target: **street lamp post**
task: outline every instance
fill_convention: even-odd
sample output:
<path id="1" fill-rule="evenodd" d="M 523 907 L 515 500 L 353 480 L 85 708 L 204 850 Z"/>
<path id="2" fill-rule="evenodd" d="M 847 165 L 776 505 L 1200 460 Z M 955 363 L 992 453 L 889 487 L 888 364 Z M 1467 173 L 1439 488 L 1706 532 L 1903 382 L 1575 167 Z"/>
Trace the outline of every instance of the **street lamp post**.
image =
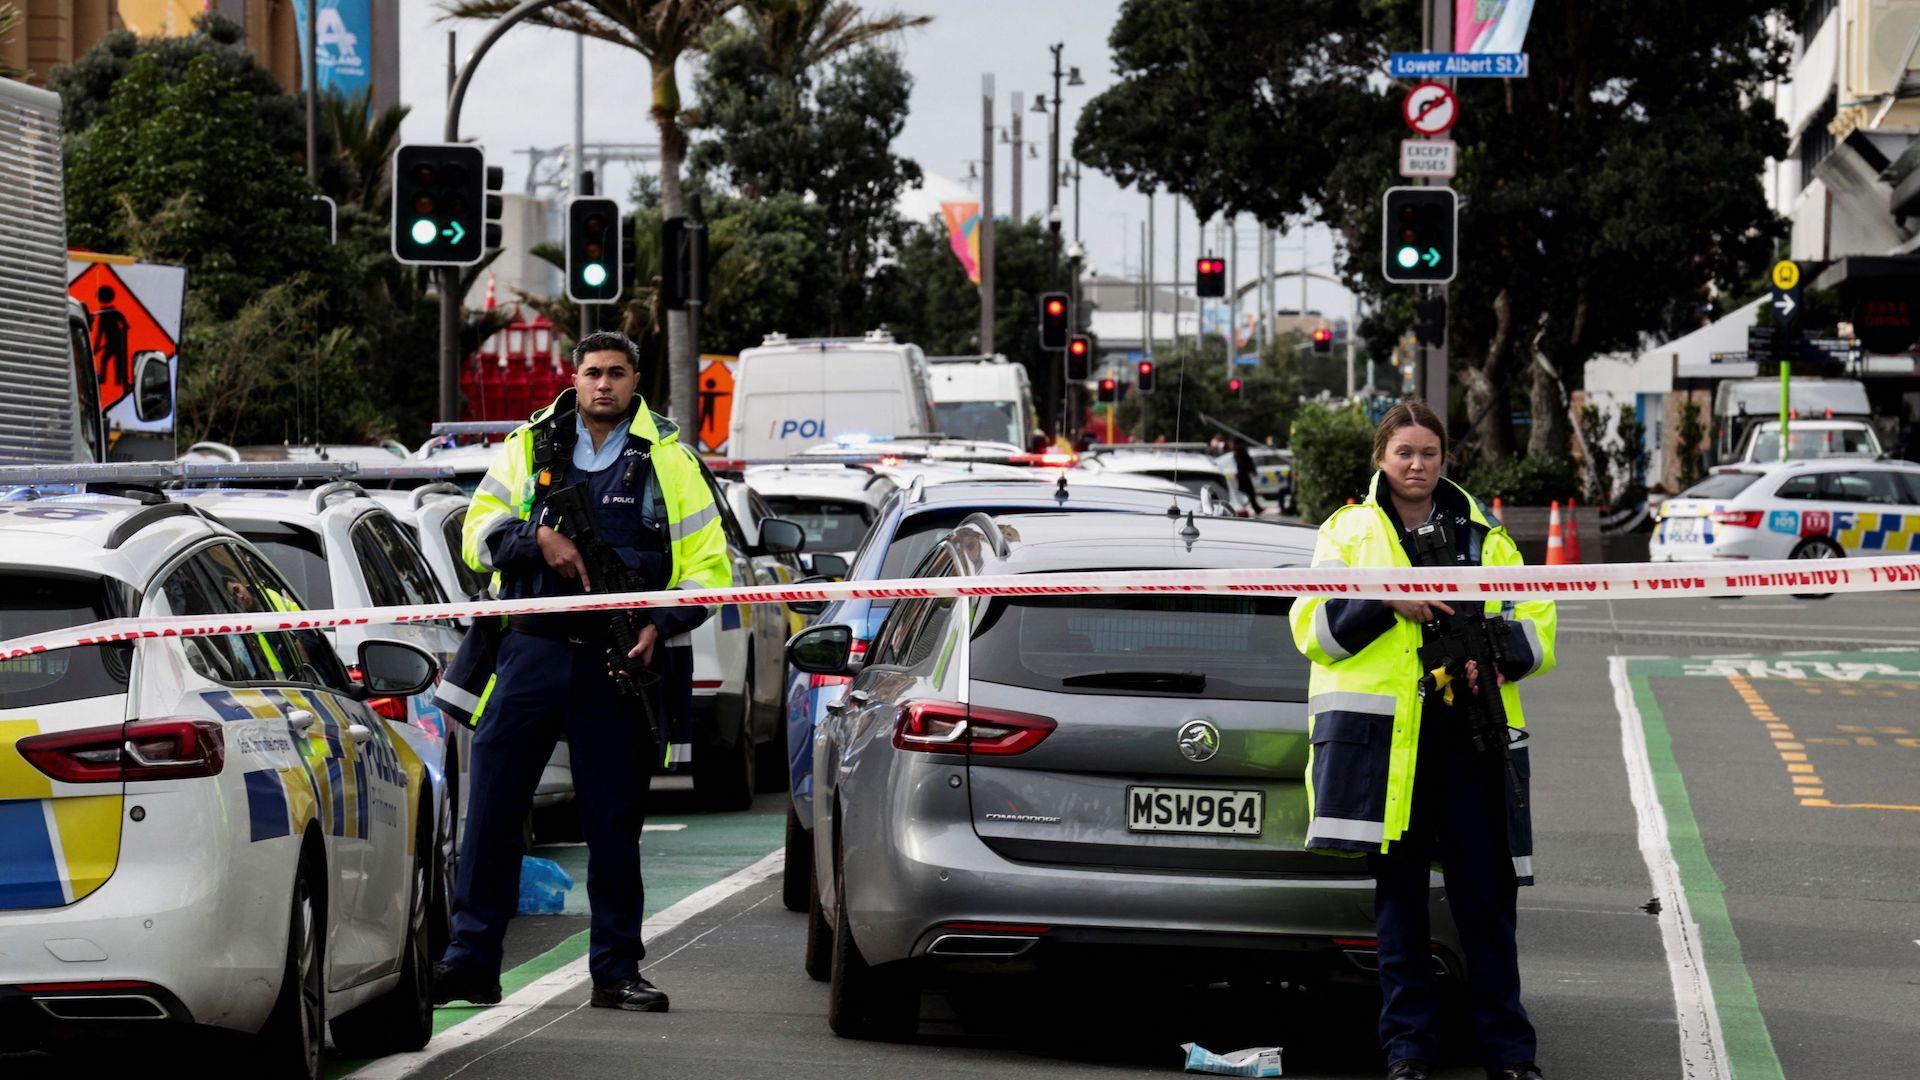
<path id="1" fill-rule="evenodd" d="M 1065 43 L 1057 43 L 1048 47 L 1053 56 L 1053 89 L 1050 127 L 1048 207 L 1050 211 L 1056 206 L 1063 179 L 1060 167 L 1060 143 L 1062 78 L 1066 78 L 1066 87 L 1077 87 L 1085 85 L 1077 67 L 1062 68 L 1062 53 Z M 1036 111 L 1043 111 L 1045 98 L 1043 93 L 1036 105 Z"/>

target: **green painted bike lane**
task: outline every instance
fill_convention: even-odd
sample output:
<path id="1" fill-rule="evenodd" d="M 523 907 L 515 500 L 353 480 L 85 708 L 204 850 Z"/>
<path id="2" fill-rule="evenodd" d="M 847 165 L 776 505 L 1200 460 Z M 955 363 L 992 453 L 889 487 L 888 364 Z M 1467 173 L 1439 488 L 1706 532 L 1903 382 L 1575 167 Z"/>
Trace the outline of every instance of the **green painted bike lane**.
<path id="1" fill-rule="evenodd" d="M 1702 944 L 1705 966 L 1726 1050 L 1728 1069 L 1734 1080 L 1783 1080 L 1784 1074 L 1728 909 L 1725 884 L 1710 862 L 1707 840 L 1697 820 L 1665 716 L 1656 699 L 1651 680 L 1656 677 L 1692 677 L 1718 675 L 1718 667 L 1763 664 L 1794 666 L 1802 670 L 1874 668 L 1877 678 L 1920 678 L 1920 653 L 1875 651 L 1865 652 L 1809 653 L 1721 662 L 1711 658 L 1634 659 L 1627 662 L 1628 685 L 1640 715 L 1656 792 L 1665 814 L 1669 843 Z"/>
<path id="2" fill-rule="evenodd" d="M 754 864 L 784 844 L 785 813 L 751 812 L 685 815 L 650 820 L 642 839 L 642 863 L 646 893 L 644 912 L 650 918 L 697 891 Z M 507 997 L 539 978 L 588 954 L 589 931 L 583 930 L 501 974 L 502 996 Z M 536 847 L 534 856 L 555 860 L 573 879 L 561 915 L 584 916 L 589 912 L 586 890 L 588 853 L 583 844 Z M 484 1006 L 441 1006 L 435 1010 L 434 1031 L 436 1035 L 486 1010 Z M 334 1059 L 327 1062 L 326 1075 L 331 1078 L 345 1077 L 374 1059 Z M 518 918 L 535 919 L 547 916 L 527 915 Z"/>

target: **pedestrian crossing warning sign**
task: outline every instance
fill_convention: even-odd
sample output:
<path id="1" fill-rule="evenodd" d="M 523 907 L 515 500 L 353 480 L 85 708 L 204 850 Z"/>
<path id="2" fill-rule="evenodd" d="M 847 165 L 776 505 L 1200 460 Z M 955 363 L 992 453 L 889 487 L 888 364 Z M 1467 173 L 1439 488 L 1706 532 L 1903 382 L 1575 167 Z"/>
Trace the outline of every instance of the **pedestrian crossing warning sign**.
<path id="1" fill-rule="evenodd" d="M 717 357 L 702 357 L 709 362 L 702 367 L 697 379 L 698 427 L 699 450 L 704 453 L 723 453 L 726 449 L 735 381 L 731 360 Z"/>
<path id="2" fill-rule="evenodd" d="M 186 273 L 181 267 L 103 259 L 95 254 L 70 252 L 68 295 L 87 309 L 88 331 L 98 377 L 101 409 L 111 429 L 169 434 L 174 428 L 173 402 L 177 399 L 177 366 Z"/>

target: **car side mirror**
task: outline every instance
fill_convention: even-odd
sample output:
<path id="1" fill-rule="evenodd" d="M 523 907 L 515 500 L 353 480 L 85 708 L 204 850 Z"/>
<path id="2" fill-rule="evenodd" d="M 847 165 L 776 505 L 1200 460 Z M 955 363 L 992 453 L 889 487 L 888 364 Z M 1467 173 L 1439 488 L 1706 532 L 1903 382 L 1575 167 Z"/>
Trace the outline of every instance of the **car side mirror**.
<path id="1" fill-rule="evenodd" d="M 804 629 L 791 638 L 786 646 L 789 663 L 797 670 L 810 674 L 850 676 L 857 674 L 861 663 L 852 654 L 853 634 L 850 626 L 843 624 L 828 624 Z"/>
<path id="2" fill-rule="evenodd" d="M 359 700 L 375 697 L 405 697 L 419 693 L 432 686 L 438 673 L 438 663 L 433 656 L 420 647 L 407 643 L 388 640 L 365 640 L 360 644 L 358 652 L 361 682 L 354 684 L 352 696 Z"/>
<path id="3" fill-rule="evenodd" d="M 851 569 L 845 557 L 834 553 L 821 552 L 813 554 L 811 560 L 811 569 L 814 574 L 825 580 L 844 580 Z"/>
<path id="4" fill-rule="evenodd" d="M 133 375 L 136 418 L 143 423 L 163 420 L 172 415 L 174 408 L 171 365 L 166 355 L 158 350 L 147 350 L 136 354 L 133 360 Z"/>
<path id="5" fill-rule="evenodd" d="M 801 600 L 787 601 L 786 606 L 792 611 L 800 614 L 812 616 L 817 615 L 824 611 L 830 601 L 822 600 Z M 793 584 L 798 585 L 821 584 L 830 583 L 831 579 L 821 576 L 815 575 L 802 578 Z"/>
<path id="6" fill-rule="evenodd" d="M 764 551 L 773 555 L 796 554 L 804 549 L 806 539 L 804 529 L 796 523 L 779 518 L 767 518 L 760 522 L 760 542 Z"/>

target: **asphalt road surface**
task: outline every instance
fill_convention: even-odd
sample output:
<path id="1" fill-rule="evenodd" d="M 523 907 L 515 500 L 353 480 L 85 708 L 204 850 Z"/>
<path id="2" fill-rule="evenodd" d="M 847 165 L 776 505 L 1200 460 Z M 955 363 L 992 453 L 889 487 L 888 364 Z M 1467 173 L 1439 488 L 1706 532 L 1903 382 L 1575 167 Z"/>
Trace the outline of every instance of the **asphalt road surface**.
<path id="1" fill-rule="evenodd" d="M 1816 601 L 1773 599 L 1562 603 L 1559 668 L 1530 687 L 1538 886 L 1521 892 L 1521 953 L 1526 1002 L 1539 1029 L 1545 1074 L 1561 1078 L 1910 1078 L 1920 1005 L 1920 598 L 1895 594 Z M 645 839 L 651 977 L 674 997 L 671 1014 L 633 1014 L 586 1008 L 584 891 L 577 885 L 564 914 L 516 919 L 509 937 L 508 1003 L 494 1009 L 440 1009 L 437 1038 L 422 1054 L 376 1062 L 331 1061 L 331 1075 L 449 1077 L 603 1076 L 749 1078 L 1092 1077 L 1177 1074 L 1185 1041 L 1220 1050 L 1279 1044 L 1290 1078 L 1380 1075 L 1370 1002 L 1353 996 L 1325 1000 L 1278 987 L 1175 987 L 1123 971 L 1096 981 L 983 980 L 923 998 L 923 1026 L 910 1042 L 840 1040 L 826 1028 L 827 988 L 801 971 L 805 919 L 779 903 L 782 795 L 763 795 L 748 814 L 706 815 L 658 804 Z M 7 1075 L 72 1076 L 55 1063 L 12 1060 Z M 584 848 L 540 848 L 583 879 Z M 1439 1075 L 1477 1078 L 1477 1063 L 1462 1058 Z"/>

